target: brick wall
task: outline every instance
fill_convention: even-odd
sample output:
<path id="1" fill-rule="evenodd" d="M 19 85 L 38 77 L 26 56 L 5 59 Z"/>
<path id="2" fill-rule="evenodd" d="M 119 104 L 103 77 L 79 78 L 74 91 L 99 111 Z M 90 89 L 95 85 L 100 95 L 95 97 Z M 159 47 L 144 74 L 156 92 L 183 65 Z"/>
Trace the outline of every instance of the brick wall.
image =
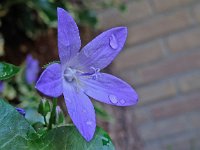
<path id="1" fill-rule="evenodd" d="M 140 0 L 129 2 L 127 11 L 123 13 L 119 12 L 115 9 L 109 10 L 99 13 L 99 17 L 100 21 L 99 26 L 103 29 L 107 29 L 119 25 L 127 26 L 129 33 L 125 48 L 113 63 L 112 68 L 112 72 L 116 74 L 134 86 L 140 96 L 140 100 L 138 106 L 127 108 L 126 115 L 130 118 L 135 115 L 136 119 L 131 120 L 136 123 L 136 127 L 140 136 L 144 142 L 144 149 L 147 150 L 196 150 L 200 149 L 200 88 L 200 0 Z M 131 150 L 131 146 L 127 146 L 124 150 L 129 149 Z"/>

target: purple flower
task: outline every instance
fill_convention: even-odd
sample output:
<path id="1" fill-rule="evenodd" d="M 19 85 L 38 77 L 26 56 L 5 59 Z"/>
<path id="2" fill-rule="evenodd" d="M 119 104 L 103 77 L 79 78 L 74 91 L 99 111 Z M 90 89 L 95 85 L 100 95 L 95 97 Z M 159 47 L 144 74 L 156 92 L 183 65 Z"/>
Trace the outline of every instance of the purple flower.
<path id="1" fill-rule="evenodd" d="M 38 90 L 48 96 L 57 97 L 63 94 L 68 112 L 73 122 L 79 131 L 86 140 L 90 141 L 94 134 L 96 126 L 95 111 L 89 97 L 91 97 L 105 103 L 118 106 L 127 106 L 136 104 L 138 100 L 138 95 L 127 83 L 111 75 L 104 73 L 100 73 L 100 69 L 102 69 L 109 65 L 121 50 L 125 42 L 127 35 L 127 27 L 119 27 L 113 28 L 99 35 L 79 51 L 81 46 L 78 28 L 74 20 L 65 10 L 59 8 L 57 9 L 58 17 L 58 45 L 59 55 L 61 63 L 60 64 L 56 63 L 48 66 L 44 71 L 37 82 L 36 87 Z"/>
<path id="2" fill-rule="evenodd" d="M 1 80 L 0 82 L 0 93 L 3 93 L 5 85 L 4 84 Z"/>
<path id="3" fill-rule="evenodd" d="M 24 109 L 20 108 L 16 108 L 17 111 L 23 116 L 25 116 L 26 113 Z"/>
<path id="4" fill-rule="evenodd" d="M 34 84 L 32 83 L 36 82 L 38 76 L 39 70 L 39 64 L 38 60 L 35 59 L 29 54 L 26 59 L 26 65 L 25 74 L 25 78 L 28 84 Z"/>

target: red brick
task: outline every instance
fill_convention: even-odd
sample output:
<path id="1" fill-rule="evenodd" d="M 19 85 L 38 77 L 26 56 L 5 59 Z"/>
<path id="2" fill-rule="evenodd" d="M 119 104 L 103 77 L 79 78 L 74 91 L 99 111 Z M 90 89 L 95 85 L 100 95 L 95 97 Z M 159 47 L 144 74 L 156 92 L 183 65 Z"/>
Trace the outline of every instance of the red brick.
<path id="1" fill-rule="evenodd" d="M 131 68 L 133 69 L 139 65 L 147 63 L 154 61 L 158 59 L 162 56 L 162 45 L 161 41 L 157 41 L 149 44 L 136 47 L 130 48 L 121 52 L 121 53 L 115 60 L 112 67 L 113 71 L 115 72 L 126 69 L 127 68 Z"/>
<path id="2" fill-rule="evenodd" d="M 129 2 L 127 5 L 127 10 L 124 12 L 118 11 L 120 10 L 114 9 L 108 10 L 102 13 L 99 13 L 98 17 L 99 19 L 99 27 L 104 28 L 112 27 L 114 26 L 125 25 L 131 22 L 139 20 L 148 16 L 152 14 L 151 8 L 149 3 L 147 2 L 149 1 L 139 1 L 135 2 Z"/>
<path id="3" fill-rule="evenodd" d="M 135 81 L 138 81 L 134 83 L 137 84 L 142 84 L 157 80 L 169 76 L 176 75 L 176 74 L 184 72 L 195 69 L 199 69 L 200 67 L 200 51 L 195 51 L 197 52 L 191 52 L 190 54 L 173 58 L 170 58 L 166 60 L 156 64 L 147 66 L 143 68 L 139 69 L 134 77 Z M 128 76 L 131 77 L 131 75 Z"/>
<path id="4" fill-rule="evenodd" d="M 189 92 L 191 91 L 200 89 L 200 72 L 196 72 L 198 73 L 194 73 L 187 75 L 184 76 L 179 79 L 178 82 L 179 87 L 182 92 Z"/>
<path id="5" fill-rule="evenodd" d="M 170 117 L 182 114 L 183 113 L 192 111 L 200 109 L 200 100 L 199 102 L 200 93 L 193 93 L 195 94 L 185 95 L 184 95 L 179 98 L 174 98 L 167 100 L 164 102 L 154 106 L 151 110 L 150 112 L 155 120 L 162 119 L 167 118 L 165 117 Z"/>
<path id="6" fill-rule="evenodd" d="M 176 7 L 179 6 L 187 5 L 188 4 L 195 1 L 196 0 L 153 0 L 154 6 L 155 6 L 155 10 L 159 12 L 165 11 Z"/>
<path id="7" fill-rule="evenodd" d="M 137 91 L 139 94 L 139 104 L 141 105 L 149 103 L 153 101 L 156 101 L 166 98 L 176 95 L 176 86 L 174 82 L 175 81 L 165 81 L 167 82 L 158 83 L 148 86 L 137 89 Z"/>
<path id="8" fill-rule="evenodd" d="M 195 48 L 200 47 L 200 41 L 199 43 L 200 35 L 200 28 L 197 28 L 192 30 L 176 35 L 170 36 L 168 39 L 168 43 L 169 47 L 172 52 L 176 52 L 180 51 L 189 50 Z"/>
<path id="9" fill-rule="evenodd" d="M 143 41 L 149 40 L 151 39 L 159 36 L 168 34 L 175 31 L 180 30 L 189 26 L 192 24 L 191 15 L 190 17 L 189 11 L 185 10 L 181 10 L 167 15 L 163 15 L 152 19 L 143 23 L 135 25 L 129 28 L 129 36 L 127 41 L 128 45 L 131 45 L 142 42 Z"/>

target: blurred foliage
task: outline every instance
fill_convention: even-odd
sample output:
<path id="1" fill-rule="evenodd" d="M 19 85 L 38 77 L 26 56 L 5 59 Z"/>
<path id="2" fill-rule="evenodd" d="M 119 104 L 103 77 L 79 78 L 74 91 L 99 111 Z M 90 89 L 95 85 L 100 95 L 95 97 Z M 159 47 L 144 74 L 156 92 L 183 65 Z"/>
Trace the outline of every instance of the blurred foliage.
<path id="1" fill-rule="evenodd" d="M 79 25 L 86 26 L 95 27 L 98 21 L 96 11 L 99 11 L 103 9 L 112 7 L 116 7 L 123 11 L 126 9 L 125 0 L 0 0 L 0 31 L 4 37 L 5 41 L 12 42 L 18 42 L 19 44 L 21 38 L 27 38 L 32 39 L 36 38 L 38 34 L 44 31 L 50 27 L 56 27 L 56 21 L 57 17 L 56 10 L 57 7 L 61 7 L 67 10 L 72 14 L 76 21 Z M 12 41 L 14 37 L 15 41 Z"/>

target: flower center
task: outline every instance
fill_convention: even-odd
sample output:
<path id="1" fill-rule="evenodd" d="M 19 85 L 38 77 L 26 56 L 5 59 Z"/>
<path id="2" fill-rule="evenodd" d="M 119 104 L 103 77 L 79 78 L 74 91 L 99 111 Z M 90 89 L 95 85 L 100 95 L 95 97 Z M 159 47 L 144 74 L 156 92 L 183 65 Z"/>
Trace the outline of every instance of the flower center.
<path id="1" fill-rule="evenodd" d="M 67 67 L 64 72 L 64 79 L 68 82 L 72 82 L 77 81 L 75 82 L 79 83 L 79 76 L 80 76 L 93 79 L 94 80 L 96 80 L 100 74 L 99 73 L 100 70 L 101 69 L 92 67 L 90 68 L 91 70 L 87 72 L 84 72 L 80 70 L 69 67 Z"/>
<path id="2" fill-rule="evenodd" d="M 69 68 L 71 67 L 67 67 L 64 72 L 64 76 L 65 80 L 69 82 L 74 82 L 72 81 L 76 80 L 76 76 L 77 70 L 75 69 Z"/>

